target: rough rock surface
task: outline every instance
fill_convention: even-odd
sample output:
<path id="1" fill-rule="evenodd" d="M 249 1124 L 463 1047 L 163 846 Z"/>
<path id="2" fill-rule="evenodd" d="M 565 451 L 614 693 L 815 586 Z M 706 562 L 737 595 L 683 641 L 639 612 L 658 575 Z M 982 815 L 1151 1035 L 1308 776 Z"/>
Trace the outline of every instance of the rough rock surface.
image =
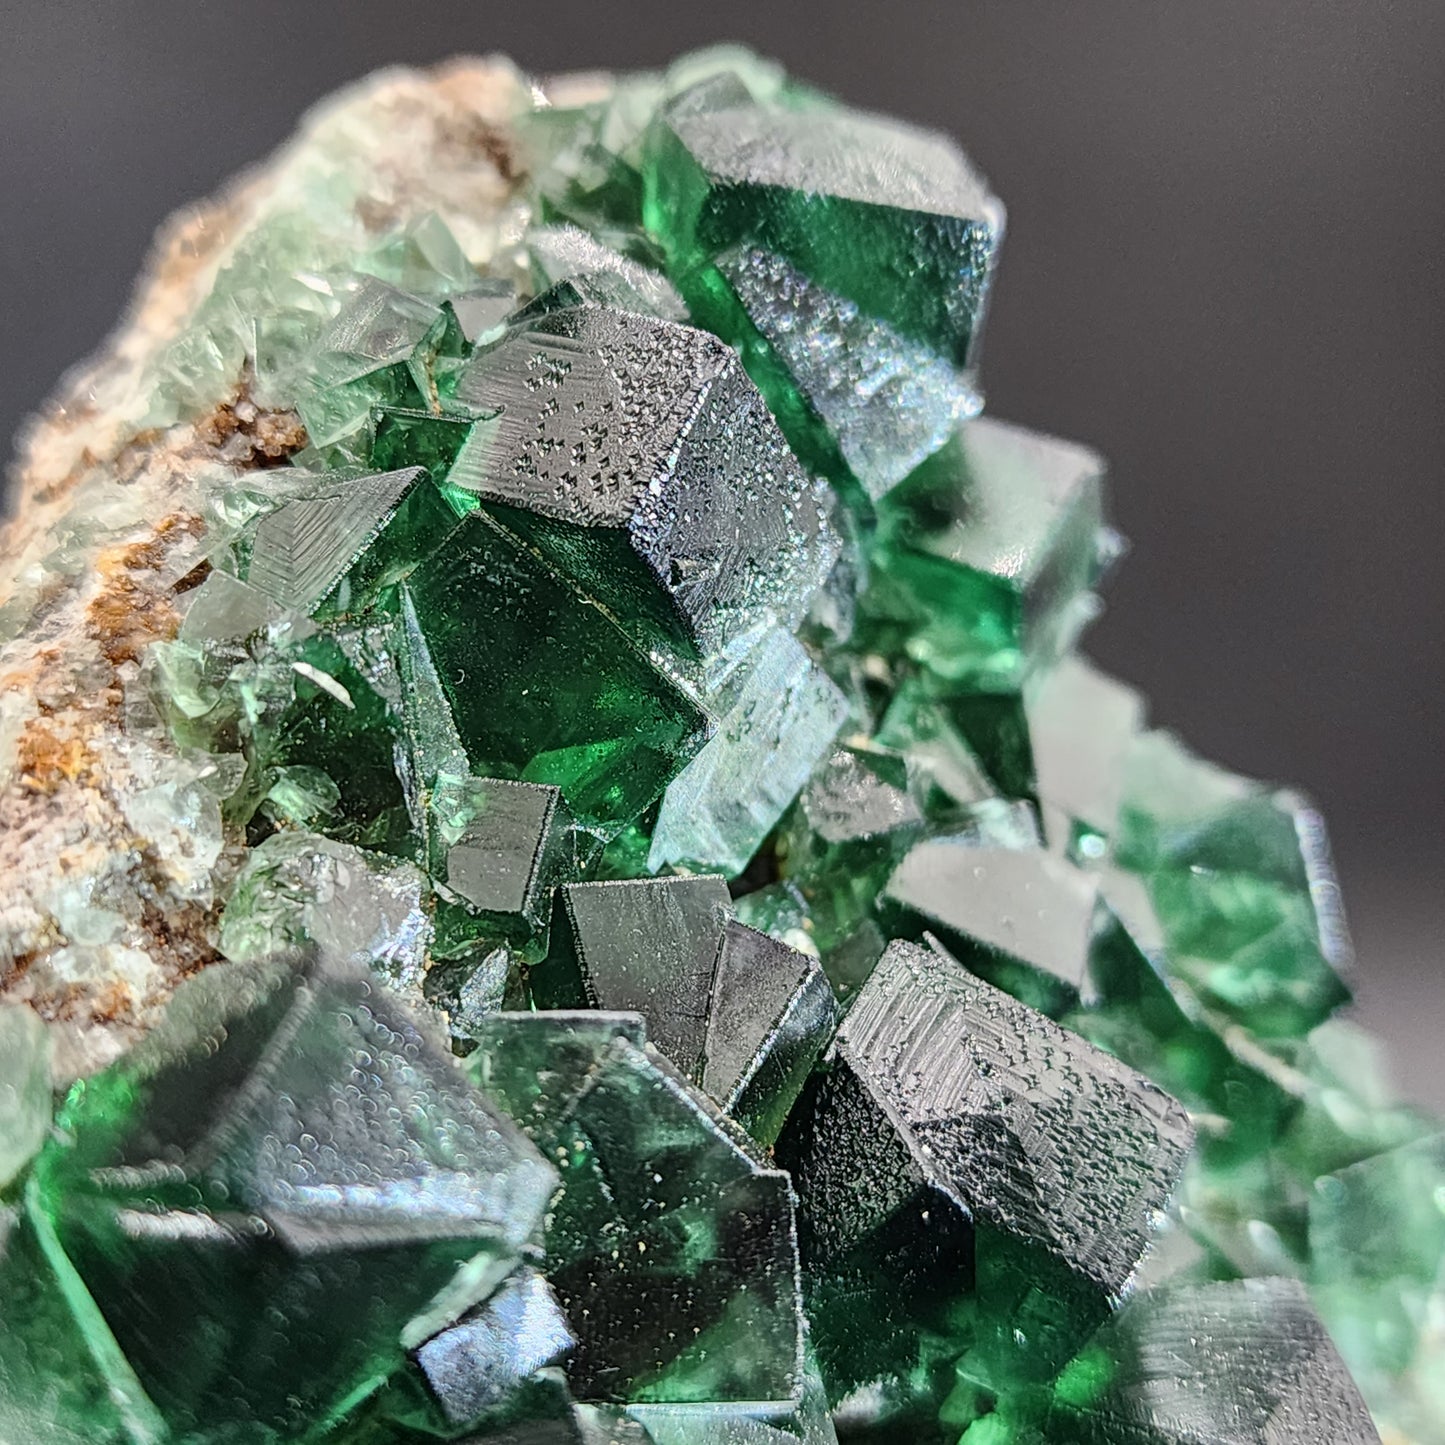
<path id="1" fill-rule="evenodd" d="M 146 1026 L 180 980 L 215 959 L 216 904 L 241 855 L 240 840 L 226 835 L 206 764 L 181 757 L 162 729 L 137 726 L 134 710 L 145 706 L 136 683 L 147 644 L 175 636 L 189 591 L 206 572 L 205 482 L 282 460 L 307 442 L 297 415 L 257 405 L 243 365 L 218 356 L 180 388 L 167 356 L 243 241 L 287 209 L 323 166 L 342 178 L 334 225 L 350 239 L 435 211 L 476 261 L 488 260 L 513 225 L 519 166 L 509 125 L 524 84 L 506 62 L 464 58 L 431 71 L 384 71 L 322 104 L 271 162 L 237 179 L 213 199 L 180 212 L 163 227 L 129 313 L 97 357 L 72 372 L 20 440 L 11 482 L 12 512 L 0 538 L 0 996 L 27 1002 L 53 1024 L 59 1077 L 88 1072 L 113 1058 Z"/>

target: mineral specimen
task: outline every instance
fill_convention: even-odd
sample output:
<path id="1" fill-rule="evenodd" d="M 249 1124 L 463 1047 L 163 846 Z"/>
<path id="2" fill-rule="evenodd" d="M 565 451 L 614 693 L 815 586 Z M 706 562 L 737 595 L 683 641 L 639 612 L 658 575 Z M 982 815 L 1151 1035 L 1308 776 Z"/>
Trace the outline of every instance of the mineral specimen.
<path id="1" fill-rule="evenodd" d="M 635 1445 L 1174 1445 L 1445 1441 L 1445 1135 L 1388 1095 L 1364 1039 L 1342 1020 L 1352 958 L 1320 820 L 1298 795 L 1231 775 L 1146 725 L 1141 697 L 1074 650 L 1120 542 L 1104 523 L 1103 462 L 1089 449 L 980 415 L 977 358 L 1004 215 L 975 166 L 947 139 L 849 108 L 727 47 L 650 74 L 527 80 L 501 61 L 386 73 L 324 104 L 276 160 L 170 231 L 124 331 L 25 438 L 0 607 L 0 1445 L 416 1445 L 435 1440 Z"/>

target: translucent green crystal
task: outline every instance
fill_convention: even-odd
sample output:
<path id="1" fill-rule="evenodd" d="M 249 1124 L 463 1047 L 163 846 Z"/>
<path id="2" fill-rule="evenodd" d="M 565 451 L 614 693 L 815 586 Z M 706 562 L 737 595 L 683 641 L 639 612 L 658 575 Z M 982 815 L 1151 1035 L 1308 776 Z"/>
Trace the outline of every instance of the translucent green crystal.
<path id="1" fill-rule="evenodd" d="M 961 699 L 939 697 L 921 676 L 907 676 L 888 700 L 874 736 L 875 743 L 905 758 L 929 812 L 952 809 L 974 814 L 998 801 L 1000 789 L 1017 797 L 1028 797 L 1032 781 L 1032 752 L 1025 727 L 1019 736 L 1018 723 L 1022 715 L 1017 696 L 972 695 Z M 992 729 L 996 745 L 990 749 L 987 766 L 963 725 L 969 720 L 969 708 L 982 713 L 1002 702 L 1005 727 Z M 995 783 L 990 770 L 1000 779 Z"/>
<path id="2" fill-rule="evenodd" d="M 730 874 L 742 872 L 847 720 L 848 703 L 840 691 L 791 634 L 780 630 L 769 635 L 756 649 L 750 671 L 703 749 L 667 787 L 652 835 L 647 865 L 654 870 L 670 864 L 719 869 Z"/>
<path id="3" fill-rule="evenodd" d="M 24 1205 L 0 1205 L 0 1320 L 0 1438 L 39 1445 L 80 1445 L 85 1442 L 120 1445 L 161 1440 L 163 1426 L 126 1365 L 120 1351 L 56 1241 L 52 1227 L 34 1201 L 33 1191 Z"/>
<path id="4" fill-rule="evenodd" d="M 1103 548 L 1100 511 L 1101 460 L 1086 449 L 989 419 L 964 423 L 945 446 L 881 501 L 871 587 L 862 600 L 872 635 L 891 650 L 900 649 L 945 683 L 993 689 L 1014 685 L 1032 663 L 1053 661 L 1092 612 L 1090 589 L 1099 575 Z"/>
<path id="5" fill-rule="evenodd" d="M 540 227 L 531 232 L 526 243 L 539 293 L 571 281 L 561 296 L 575 304 L 591 301 L 675 321 L 685 321 L 688 315 L 681 297 L 663 275 L 607 247 L 585 231 L 575 226 Z"/>
<path id="6" fill-rule="evenodd" d="M 727 924 L 714 978 L 701 1075 L 701 1086 L 762 1145 L 773 1144 L 817 1057 L 830 1040 L 837 1004 L 826 975 L 810 956 L 732 920 Z"/>
<path id="7" fill-rule="evenodd" d="M 1145 1079 L 970 974 L 944 952 L 895 941 L 851 1005 L 827 1061 L 778 1144 L 779 1159 L 792 1170 L 800 1198 L 802 1248 L 817 1348 L 833 1397 L 889 1376 L 926 1402 L 941 1386 L 936 1368 L 974 1343 L 981 1377 L 997 1385 L 1065 1356 L 1121 1296 L 1190 1147 L 1192 1129 L 1179 1105 Z M 1102 1173 L 1088 1167 L 1090 1158 L 1109 1159 Z M 866 1310 L 848 1307 L 860 1295 L 871 1302 Z"/>
<path id="8" fill-rule="evenodd" d="M 522 1413 L 515 1398 L 537 1372 L 561 1360 L 575 1344 L 566 1319 L 544 1279 L 534 1270 L 525 1266 L 508 1277 L 486 1301 L 461 1320 L 425 1343 L 416 1352 L 418 1363 L 450 1426 L 471 1426 L 512 1406 L 510 1413 Z"/>
<path id="9" fill-rule="evenodd" d="M 652 1445 L 791 1445 L 836 1445 L 838 1438 L 833 1426 L 826 1391 L 811 1361 L 802 1386 L 802 1398 L 789 1410 L 762 1410 L 715 1404 L 688 1406 L 650 1404 L 630 1407 L 628 1416 L 643 1426 Z"/>
<path id="10" fill-rule="evenodd" d="M 354 970 L 271 966 L 214 968 L 179 995 L 164 1025 L 110 1072 L 76 1087 L 60 1120 L 65 1136 L 40 1160 L 41 1197 L 66 1251 L 152 1401 L 177 1433 L 232 1428 L 266 1440 L 309 1429 L 401 1367 L 400 1341 L 407 1323 L 460 1283 L 476 1291 L 517 1262 L 544 1210 L 555 1176 L 534 1150 L 465 1081 L 419 1022 Z"/>
<path id="11" fill-rule="evenodd" d="M 239 963 L 259 963 L 275 955 L 313 946 L 323 960 L 335 965 L 370 966 L 404 987 L 418 987 L 425 971 L 432 930 L 423 875 L 415 866 L 301 831 L 273 835 L 251 851 L 235 883 L 221 921 L 218 945 L 227 958 Z"/>
<path id="12" fill-rule="evenodd" d="M 1119 854 L 1122 865 L 1145 875 L 1178 973 L 1213 1004 L 1265 1035 L 1304 1033 L 1350 997 L 1341 972 L 1349 967 L 1352 953 L 1322 822 L 1298 795 L 1267 789 L 1195 759 L 1167 734 L 1148 734 L 1137 744 L 1127 765 Z"/>
<path id="13" fill-rule="evenodd" d="M 1201 1009 L 1187 989 L 1168 978 L 1161 938 L 1148 898 L 1130 875 L 1105 875 L 1088 949 L 1088 1005 L 1065 1016 L 1066 1024 L 1170 1090 L 1208 1124 L 1199 1145 L 1207 1158 L 1250 1157 L 1278 1135 L 1298 1109 L 1298 1098 L 1267 1070 L 1267 1058 L 1241 1049 L 1228 1027 Z"/>
<path id="14" fill-rule="evenodd" d="M 835 1016 L 834 991 L 813 957 L 735 921 L 727 888 L 716 875 L 566 884 L 559 891 L 549 957 L 528 975 L 532 998 L 542 1007 L 636 1012 L 646 1017 L 649 1037 L 668 1059 L 763 1144 L 772 1143 L 831 1032 Z"/>
<path id="15" fill-rule="evenodd" d="M 313 446 L 324 448 L 345 441 L 365 426 L 373 407 L 384 404 L 438 408 L 466 351 L 466 338 L 454 311 L 403 291 L 373 276 L 366 276 L 312 345 L 302 379 L 297 380 L 297 409 Z"/>
<path id="16" fill-rule="evenodd" d="M 504 322 L 517 305 L 517 292 L 512 282 L 496 278 L 479 278 L 464 291 L 452 294 L 446 303 L 455 315 L 466 342 L 471 346 L 481 345 L 497 339 Z"/>
<path id="17" fill-rule="evenodd" d="M 785 1174 L 766 1166 L 706 1100 L 642 1043 L 641 1020 L 602 1013 L 497 1015 L 487 1020 L 468 1066 L 477 1082 L 501 1102 L 562 1171 L 562 1187 L 547 1217 L 547 1275 L 578 1337 L 565 1369 L 579 1399 L 682 1403 L 710 1401 L 779 1402 L 785 1409 L 801 1390 L 802 1315 L 799 1307 L 791 1190 Z"/>
<path id="18" fill-rule="evenodd" d="M 272 728 L 257 729 L 253 742 L 251 766 L 267 789 L 262 810 L 282 825 L 323 828 L 337 838 L 386 852 L 414 852 L 415 819 L 396 760 L 402 729 L 391 635 L 348 630 L 312 635 L 286 651 L 283 658 L 294 691 L 291 702 Z"/>
<path id="19" fill-rule="evenodd" d="M 901 912 L 893 927 L 909 933 L 930 929 L 975 973 L 1044 1010 L 1054 1014 L 1076 997 L 1084 981 L 1098 896 L 1092 879 L 1044 850 L 981 846 L 954 839 L 921 841 L 903 858 L 886 885 L 886 899 Z"/>
<path id="20" fill-rule="evenodd" d="M 1374 1156 L 1316 1181 L 1309 1205 L 1311 1279 L 1322 1316 L 1350 1363 L 1356 1380 L 1377 1418 L 1390 1423 L 1406 1438 L 1430 1439 L 1445 1411 L 1445 1337 L 1439 1324 L 1445 1296 L 1445 1136 L 1439 1135 Z"/>
<path id="21" fill-rule="evenodd" d="M 459 733 L 475 767 L 559 788 L 574 813 L 587 822 L 619 825 L 643 810 L 702 741 L 703 718 L 693 703 L 634 647 L 604 610 L 572 589 L 516 536 L 480 512 L 465 518 L 412 582 L 411 591 L 419 627 L 442 681 Z M 532 687 L 533 675 L 547 675 L 555 687 Z"/>
<path id="22" fill-rule="evenodd" d="M 503 780 L 462 778 L 442 773 L 432 790 L 431 874 L 476 911 L 533 920 L 549 898 L 551 886 L 566 869 L 564 823 L 559 815 L 560 793 L 557 788 Z"/>
<path id="23" fill-rule="evenodd" d="M 1034 787 L 1043 814 L 1045 830 L 1051 848 L 1094 861 L 1107 856 L 1117 829 L 1126 768 L 1143 719 L 1143 702 L 1138 693 L 1095 669 L 1080 657 L 1068 657 L 1038 678 L 1024 696 L 1035 778 Z"/>
<path id="24" fill-rule="evenodd" d="M 285 606 L 309 613 L 327 598 L 329 611 L 356 611 L 408 573 L 456 522 L 452 511 L 419 467 L 343 481 L 317 496 L 289 501 L 259 522 L 253 541 L 247 580 Z"/>
<path id="25" fill-rule="evenodd" d="M 976 412 L 978 405 L 966 379 L 945 358 L 866 313 L 858 304 L 824 289 L 780 255 L 752 246 L 738 246 L 722 253 L 692 284 L 693 306 L 715 331 L 733 340 L 800 456 L 827 475 L 855 485 L 875 501 L 945 443 L 957 421 Z"/>
<path id="26" fill-rule="evenodd" d="M 547 78 L 540 86 L 544 103 L 519 119 L 519 128 L 532 162 L 542 209 L 549 217 L 569 220 L 594 233 L 637 245 L 642 203 L 642 151 L 648 123 L 662 103 L 716 74 L 732 76 L 761 101 L 801 89 L 778 64 L 735 45 L 719 45 L 682 56 L 661 73 L 585 74 Z"/>
<path id="27" fill-rule="evenodd" d="M 689 273 L 738 243 L 761 245 L 783 256 L 816 282 L 959 366 L 967 365 L 982 317 L 1003 222 L 1002 208 L 960 152 L 945 138 L 886 119 L 804 100 L 790 104 L 758 100 L 735 74 L 703 80 L 663 108 L 648 139 L 644 208 L 648 230 L 662 242 L 674 271 Z"/>
<path id="28" fill-rule="evenodd" d="M 559 892 L 559 917 L 550 958 L 531 975 L 532 994 L 541 1006 L 551 1008 L 587 1007 L 643 1014 L 651 1040 L 687 1077 L 699 1076 L 706 1042 L 709 1004 L 730 905 L 728 890 L 720 877 L 694 877 L 565 885 Z"/>

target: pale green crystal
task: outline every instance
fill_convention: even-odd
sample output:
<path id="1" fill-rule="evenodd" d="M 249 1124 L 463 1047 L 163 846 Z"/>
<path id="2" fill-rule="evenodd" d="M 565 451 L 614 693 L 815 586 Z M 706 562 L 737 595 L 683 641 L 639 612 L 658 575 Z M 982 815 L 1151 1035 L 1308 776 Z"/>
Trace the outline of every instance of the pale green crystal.
<path id="1" fill-rule="evenodd" d="M 1061 997 L 1075 996 L 1083 984 L 1094 927 L 1098 891 L 1090 877 L 1041 849 L 978 846 L 952 839 L 921 841 L 905 857 L 887 883 L 886 898 L 936 932 L 971 970 L 1052 1013 Z"/>
<path id="2" fill-rule="evenodd" d="M 648 866 L 655 870 L 671 863 L 740 873 L 786 809 L 847 719 L 847 700 L 789 632 L 776 631 L 760 642 L 749 664 L 751 668 L 717 726 L 715 734 L 665 791 L 648 855 Z"/>
<path id="3" fill-rule="evenodd" d="M 993 690 L 1016 684 L 1033 664 L 1050 664 L 1069 645 L 1095 607 L 1090 592 L 1109 550 L 1101 525 L 1102 459 L 1085 448 L 990 419 L 964 422 L 949 443 L 881 501 L 872 586 L 862 601 L 876 634 L 948 683 Z"/>
<path id="4" fill-rule="evenodd" d="M 219 945 L 224 955 L 238 962 L 258 961 L 297 947 L 314 946 L 322 959 L 335 964 L 369 964 L 405 988 L 417 987 L 424 972 L 431 933 L 423 875 L 414 866 L 314 835 L 286 831 L 269 838 L 252 851 L 234 887 L 221 922 Z"/>
<path id="5" fill-rule="evenodd" d="M 1438 1135 L 1373 1157 L 1315 1181 L 1309 1205 L 1310 1276 L 1323 1318 L 1342 1349 L 1373 1412 L 1410 1438 L 1429 1440 L 1445 1411 L 1445 1135 Z"/>

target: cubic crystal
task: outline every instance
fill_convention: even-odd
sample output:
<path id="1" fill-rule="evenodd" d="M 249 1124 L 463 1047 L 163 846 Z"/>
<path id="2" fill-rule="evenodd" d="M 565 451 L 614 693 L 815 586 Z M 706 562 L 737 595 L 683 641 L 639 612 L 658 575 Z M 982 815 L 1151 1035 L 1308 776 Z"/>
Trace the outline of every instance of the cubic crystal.
<path id="1" fill-rule="evenodd" d="M 779 1157 L 793 1172 L 800 1196 L 804 1263 L 821 1296 L 831 1298 L 850 1270 L 849 1254 L 867 1239 L 899 1230 L 897 1249 L 927 1251 L 945 1240 L 950 1257 L 976 1260 L 986 1359 L 994 1369 L 1020 1368 L 1019 1344 L 1048 1361 L 1121 1298 L 1189 1150 L 1192 1131 L 1182 1108 L 1148 1081 L 972 975 L 944 952 L 897 941 L 891 945 L 843 1018 L 825 1070 L 779 1142 Z M 845 1363 L 857 1354 L 856 1334 L 870 1326 L 835 1309 L 815 1318 L 823 1369 L 834 1389 L 866 1383 L 871 1375 Z M 969 1276 L 960 1262 L 925 1295 L 912 1326 L 942 1331 L 948 1310 L 968 1291 Z M 895 1369 L 917 1345 L 907 1328 L 895 1328 Z M 874 1247 L 864 1256 L 872 1270 L 887 1250 Z"/>
<path id="2" fill-rule="evenodd" d="M 818 1055 L 828 1043 L 836 1013 L 835 996 L 824 973 L 813 958 L 733 920 L 727 924 L 713 982 L 701 1077 L 702 1088 L 758 1142 L 767 1146 L 775 1140 Z"/>
<path id="3" fill-rule="evenodd" d="M 704 717 L 694 704 L 636 648 L 597 604 L 574 591 L 515 535 L 479 511 L 465 518 L 410 585 L 416 616 L 474 768 L 496 770 L 494 775 L 559 787 L 570 808 L 583 821 L 616 826 L 641 813 L 703 740 Z M 546 675 L 554 686 L 532 687 L 535 675 Z"/>
<path id="4" fill-rule="evenodd" d="M 836 552 L 820 490 L 800 469 L 735 355 L 713 336 L 670 322 L 595 305 L 540 314 L 473 359 L 458 388 L 470 406 L 499 412 L 475 481 L 476 493 L 508 528 L 540 551 L 559 573 L 607 608 L 642 645 L 659 644 L 705 659 L 758 629 L 799 623 Z"/>
<path id="5" fill-rule="evenodd" d="M 1194 758 L 1167 734 L 1145 734 L 1134 747 L 1126 768 L 1119 851 L 1121 865 L 1146 876 L 1177 973 L 1212 1004 L 1264 1035 L 1298 1035 L 1324 1020 L 1350 996 L 1343 975 L 1353 961 L 1322 819 L 1298 795 L 1266 788 Z"/>
<path id="6" fill-rule="evenodd" d="M 917 935 L 925 928 L 936 932 L 953 954 L 978 975 L 1046 1012 L 1055 1013 L 1078 997 L 1088 960 L 1097 904 L 1097 888 L 1087 875 L 1043 850 L 981 846 L 953 839 L 919 841 L 906 856 L 886 884 L 886 899 L 901 911 L 897 929 Z"/>
<path id="7" fill-rule="evenodd" d="M 222 917 L 218 943 L 225 957 L 248 965 L 311 946 L 326 964 L 372 968 L 405 988 L 417 988 L 424 974 L 432 935 L 424 877 L 415 866 L 304 832 L 285 832 L 271 836 L 251 851 L 236 881 Z"/>
<path id="8" fill-rule="evenodd" d="M 787 1408 L 801 1390 L 802 1329 L 791 1191 L 786 1174 L 766 1167 L 708 1101 L 641 1042 L 641 1020 L 601 1013 L 492 1015 L 467 1063 L 474 1079 L 500 1101 L 562 1172 L 562 1186 L 548 1214 L 547 1275 L 578 1339 L 565 1369 L 579 1399 L 645 1402 L 776 1402 Z"/>
<path id="9" fill-rule="evenodd" d="M 1003 225 L 1003 209 L 957 147 L 941 136 L 815 100 L 787 105 L 757 99 L 735 74 L 704 79 L 663 108 L 648 139 L 644 208 L 648 229 L 663 245 L 686 293 L 691 272 L 740 242 L 761 245 L 786 258 L 815 283 L 855 304 L 960 367 L 968 365 L 981 322 Z"/>
<path id="10" fill-rule="evenodd" d="M 843 725 L 849 712 L 846 698 L 791 634 L 779 629 L 758 645 L 748 674 L 718 722 L 716 732 L 664 793 L 646 863 L 654 871 L 672 863 L 739 874 L 777 823 Z"/>
<path id="11" fill-rule="evenodd" d="M 450 1426 L 467 1426 L 507 1403 L 537 1371 L 562 1359 L 575 1344 L 566 1319 L 542 1276 L 525 1266 L 509 1276 L 487 1300 L 462 1319 L 418 1348 L 416 1358 Z"/>
<path id="12" fill-rule="evenodd" d="M 1270 1445 L 1378 1445 L 1379 1437 L 1344 1365 L 1296 1281 L 1265 1279 L 1167 1287 L 1143 1294 L 1100 1331 L 1089 1350 L 1071 1365 L 1058 1386 L 1055 1423 L 1084 1445 Z"/>
<path id="13" fill-rule="evenodd" d="M 453 514 L 421 468 L 408 468 L 333 484 L 315 496 L 292 499 L 261 519 L 255 528 L 246 580 L 287 607 L 310 613 L 326 600 L 331 611 L 353 612 L 407 574 L 456 522 Z"/>
<path id="14" fill-rule="evenodd" d="M 400 1367 L 402 1330 L 447 1287 L 476 1291 L 518 1262 L 544 1211 L 556 1177 L 535 1151 L 460 1075 L 418 1020 L 357 972 L 314 965 L 305 972 L 277 963 L 213 968 L 177 996 L 164 1025 L 108 1073 L 76 1089 L 61 1119 L 66 1136 L 40 1160 L 41 1196 L 64 1247 L 149 1397 L 177 1432 L 229 1428 L 301 1433 Z"/>
<path id="15" fill-rule="evenodd" d="M 1107 552 L 1099 518 L 1103 462 L 1087 449 L 992 420 L 979 419 L 962 424 L 945 445 L 880 502 L 871 587 L 861 601 L 872 635 L 888 651 L 902 651 L 946 684 L 1000 690 L 1015 685 L 1032 664 L 1053 662 L 1092 613 L 1091 591 Z"/>
<path id="16" fill-rule="evenodd" d="M 544 1008 L 590 1007 L 615 1012 L 636 1012 L 646 1017 L 649 1037 L 685 1076 L 699 1078 L 706 1043 L 709 1005 L 730 906 L 729 892 L 721 877 L 697 877 L 572 884 L 559 889 L 559 911 L 552 956 L 530 976 L 533 995 Z"/>

